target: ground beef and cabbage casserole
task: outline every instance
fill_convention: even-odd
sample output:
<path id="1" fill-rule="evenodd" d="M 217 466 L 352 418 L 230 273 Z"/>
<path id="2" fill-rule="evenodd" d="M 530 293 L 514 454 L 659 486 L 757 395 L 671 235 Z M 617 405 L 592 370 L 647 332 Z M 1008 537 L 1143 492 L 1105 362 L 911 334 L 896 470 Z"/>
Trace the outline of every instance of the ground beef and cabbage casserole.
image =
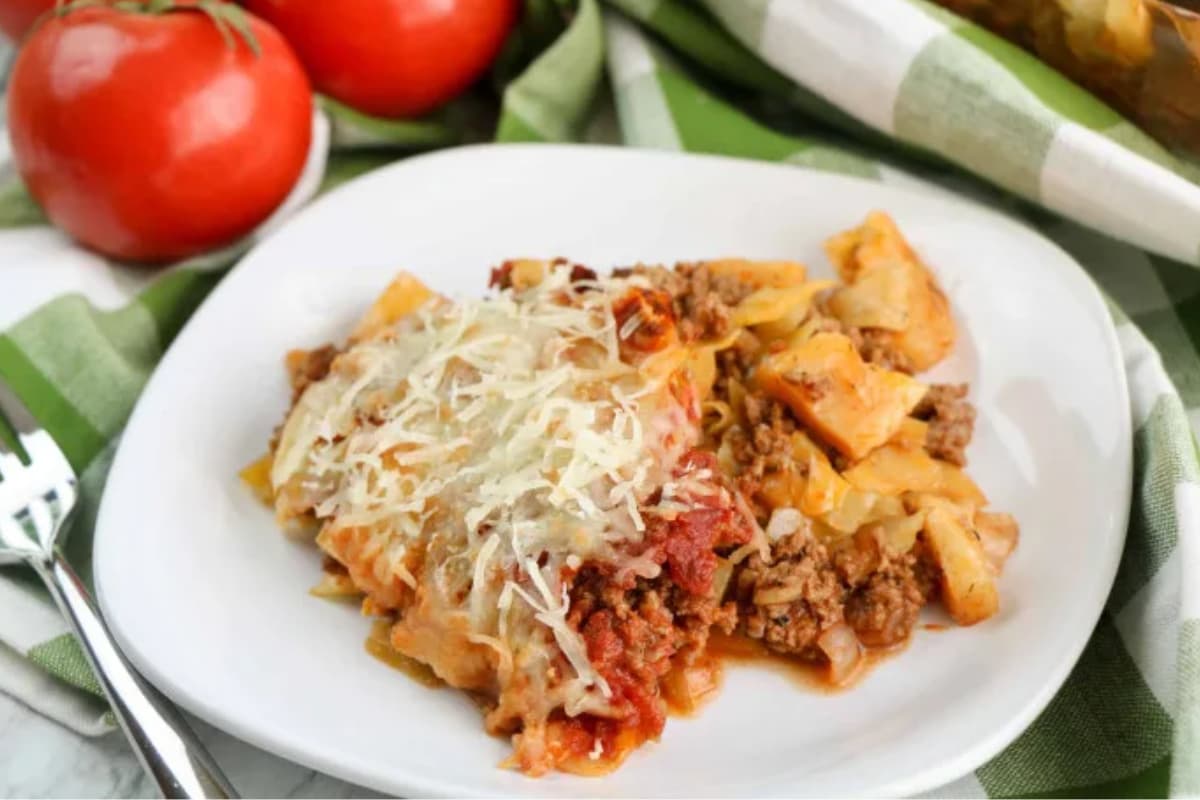
<path id="1" fill-rule="evenodd" d="M 533 776 L 555 769 L 593 775 L 612 769 L 643 742 L 659 738 L 669 709 L 691 710 L 717 686 L 720 670 L 713 643 L 736 641 L 814 666 L 834 685 L 850 682 L 869 655 L 907 642 L 925 605 L 936 601 L 961 625 L 982 621 L 998 610 L 996 575 L 1017 541 L 1017 524 L 1008 514 L 985 511 L 986 497 L 963 470 L 974 420 L 965 385 L 927 385 L 914 376 L 943 359 L 954 346 L 955 328 L 945 295 L 887 216 L 878 213 L 826 243 L 841 281 L 811 280 L 802 264 L 731 259 L 615 269 L 607 278 L 569 261 L 508 261 L 491 272 L 492 292 L 482 300 L 451 302 L 402 273 L 371 307 L 345 345 L 290 353 L 293 404 L 267 455 L 243 473 L 289 531 L 314 537 L 326 560 L 317 595 L 360 598 L 364 613 L 378 617 L 371 647 L 480 698 L 488 731 L 513 737 L 512 765 Z"/>

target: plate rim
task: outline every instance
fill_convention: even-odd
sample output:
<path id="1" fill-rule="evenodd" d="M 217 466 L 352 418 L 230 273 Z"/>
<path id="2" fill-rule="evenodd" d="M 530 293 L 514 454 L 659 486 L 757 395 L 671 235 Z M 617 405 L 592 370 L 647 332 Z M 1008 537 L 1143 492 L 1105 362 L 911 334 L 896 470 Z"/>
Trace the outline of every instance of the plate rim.
<path id="1" fill-rule="evenodd" d="M 957 193 L 937 191 L 937 186 L 899 185 L 797 165 L 717 155 L 587 144 L 485 143 L 444 149 L 400 159 L 352 178 L 306 205 L 243 255 L 191 315 L 162 356 L 143 389 L 123 429 L 109 473 L 126 468 L 126 432 L 141 423 L 142 412 L 178 342 L 198 326 L 215 299 L 237 290 L 233 275 L 255 261 L 260 250 L 295 227 L 301 227 L 325 205 L 340 202 L 341 196 L 359 191 L 362 184 L 384 180 L 413 166 L 441 160 L 505 157 L 505 153 L 538 150 L 553 158 L 599 156 L 604 158 L 720 162 L 735 170 L 794 171 L 798 181 L 814 176 L 892 196 L 889 206 L 910 197 L 941 206 L 954 215 L 972 217 L 1013 237 L 1035 240 L 1041 248 L 1049 247 L 1062 256 L 1052 268 L 1081 289 L 1080 303 L 1101 320 L 1105 337 L 1096 345 L 1105 351 L 1119 391 L 1119 454 L 1125 473 L 1121 482 L 1117 521 L 1123 523 L 1108 555 L 1102 595 L 1089 619 L 1088 633 L 1067 649 L 1037 691 L 1032 693 L 1006 724 L 969 745 L 955 757 L 855 791 L 861 795 L 888 796 L 909 795 L 935 788 L 968 775 L 1018 738 L 1048 706 L 1078 662 L 1102 615 L 1118 570 L 1132 512 L 1133 476 L 1133 430 L 1128 380 L 1116 324 L 1098 284 L 1069 252 L 1045 235 L 990 207 Z M 173 702 L 213 726 L 253 746 L 360 786 L 415 796 L 492 796 L 484 787 L 406 772 L 393 772 L 386 776 L 371 768 L 371 761 L 335 761 L 318 751 L 260 732 L 189 692 L 163 672 L 121 630 L 104 588 L 104 534 L 114 513 L 107 482 L 97 512 L 93 541 L 94 577 L 100 609 L 124 656 L 153 684 Z M 796 793 L 796 788 L 767 784 L 755 787 L 763 795 Z"/>

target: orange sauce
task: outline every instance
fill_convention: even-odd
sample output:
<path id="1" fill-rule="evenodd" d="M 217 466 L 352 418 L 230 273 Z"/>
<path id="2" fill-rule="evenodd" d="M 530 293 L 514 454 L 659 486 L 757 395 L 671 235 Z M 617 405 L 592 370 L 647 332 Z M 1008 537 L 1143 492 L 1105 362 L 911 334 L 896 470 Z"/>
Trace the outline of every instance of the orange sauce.
<path id="1" fill-rule="evenodd" d="M 739 635 L 728 635 L 715 632 L 710 635 L 705 655 L 684 674 L 668 676 L 660 687 L 670 716 L 689 717 L 699 714 L 719 693 L 727 667 L 756 667 L 770 669 L 808 690 L 828 694 L 835 694 L 857 686 L 878 664 L 907 648 L 907 642 L 888 648 L 867 648 L 859 666 L 848 680 L 835 684 L 829 679 L 827 666 L 772 652 L 762 642 Z M 391 619 L 375 619 L 364 647 L 370 655 L 427 687 L 440 688 L 446 685 L 427 665 L 396 650 L 390 643 Z M 483 710 L 487 710 L 491 703 L 485 698 L 472 696 Z M 947 626 L 930 623 L 922 627 L 939 631 Z M 675 679 L 674 690 L 667 682 Z M 611 770 L 614 765 L 607 765 L 604 770 Z"/>
<path id="2" fill-rule="evenodd" d="M 620 758 L 613 759 L 601 757 L 593 761 L 587 757 L 567 759 L 555 765 L 556 771 L 588 778 L 599 778 L 612 773 L 624 762 L 626 754 L 622 754 Z"/>
<path id="3" fill-rule="evenodd" d="M 378 619 L 373 622 L 370 633 L 364 644 L 366 650 L 369 654 L 391 667 L 405 674 L 422 685 L 433 688 L 439 688 L 446 685 L 433 671 L 429 666 L 398 651 L 392 645 L 390 639 L 390 631 L 392 624 L 391 619 Z"/>
<path id="4" fill-rule="evenodd" d="M 865 678 L 878 664 L 907 647 L 907 642 L 888 648 L 866 648 L 863 658 L 858 667 L 847 680 L 835 684 L 830 679 L 827 666 L 772 652 L 760 641 L 737 635 L 727 635 L 714 632 L 710 635 L 707 653 L 728 666 L 746 666 L 766 668 L 784 676 L 793 682 L 809 690 L 829 694 L 839 693 L 855 686 Z"/>
<path id="5" fill-rule="evenodd" d="M 686 670 L 677 670 L 660 681 L 660 689 L 670 715 L 678 717 L 688 717 L 696 715 L 714 698 L 718 695 L 723 677 L 723 665 L 720 658 L 707 651 L 698 661 Z"/>

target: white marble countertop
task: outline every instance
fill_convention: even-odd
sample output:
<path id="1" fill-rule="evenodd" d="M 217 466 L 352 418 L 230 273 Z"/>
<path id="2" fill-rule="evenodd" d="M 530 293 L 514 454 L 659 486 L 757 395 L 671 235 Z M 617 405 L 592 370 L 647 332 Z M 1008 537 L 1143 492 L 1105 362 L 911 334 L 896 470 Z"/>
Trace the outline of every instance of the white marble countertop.
<path id="1" fill-rule="evenodd" d="M 154 786 L 145 775 L 120 731 L 93 738 L 81 736 L 42 716 L 7 695 L 0 692 L 0 784 L 0 797 L 58 798 L 63 797 L 123 798 L 157 796 Z M 193 718 L 191 723 L 240 794 L 247 797 L 328 798 L 380 796 L 372 791 L 318 773 L 250 746 Z"/>

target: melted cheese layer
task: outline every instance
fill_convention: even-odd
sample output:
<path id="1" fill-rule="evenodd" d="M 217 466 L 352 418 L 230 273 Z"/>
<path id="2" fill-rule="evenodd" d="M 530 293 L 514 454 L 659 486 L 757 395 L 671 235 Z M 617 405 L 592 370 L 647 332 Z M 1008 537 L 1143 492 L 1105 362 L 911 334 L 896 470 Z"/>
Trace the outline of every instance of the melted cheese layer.
<path id="1" fill-rule="evenodd" d="M 613 302 L 644 287 L 637 278 L 610 278 L 572 283 L 566 269 L 557 269 L 536 286 L 518 293 L 508 290 L 475 302 L 428 302 L 411 317 L 340 354 L 327 378 L 307 387 L 282 429 L 271 472 L 279 516 L 285 521 L 312 511 L 323 526 L 317 542 L 343 563 L 377 608 L 401 611 L 392 642 L 405 653 L 426 662 L 451 684 L 494 693 L 504 708 L 506 691 L 541 697 L 541 717 L 560 705 L 569 713 L 605 713 L 611 689 L 589 662 L 583 640 L 567 623 L 569 577 L 584 561 L 630 567 L 630 544 L 640 541 L 647 526 L 640 510 L 695 439 L 694 413 L 670 392 L 670 378 L 680 362 L 677 346 L 633 364 L 622 358 L 621 340 L 635 332 L 618 328 Z"/>

